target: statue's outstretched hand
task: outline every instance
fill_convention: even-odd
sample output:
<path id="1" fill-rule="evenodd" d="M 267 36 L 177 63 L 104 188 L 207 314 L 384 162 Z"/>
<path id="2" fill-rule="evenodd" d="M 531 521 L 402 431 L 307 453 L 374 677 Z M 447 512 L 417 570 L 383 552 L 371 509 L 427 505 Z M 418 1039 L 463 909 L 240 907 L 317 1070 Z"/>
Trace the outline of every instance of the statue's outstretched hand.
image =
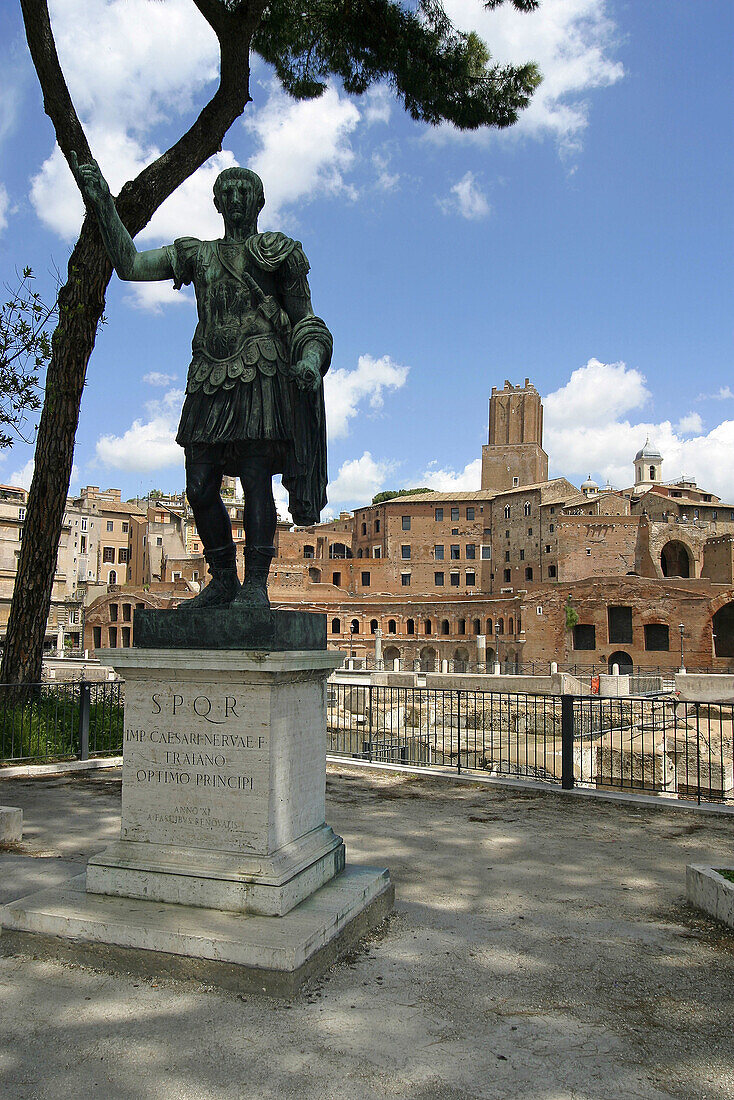
<path id="1" fill-rule="evenodd" d="M 79 164 L 75 151 L 70 152 L 70 166 L 75 179 L 85 200 L 95 208 L 103 207 L 110 194 L 110 189 L 95 160 L 84 164 Z"/>

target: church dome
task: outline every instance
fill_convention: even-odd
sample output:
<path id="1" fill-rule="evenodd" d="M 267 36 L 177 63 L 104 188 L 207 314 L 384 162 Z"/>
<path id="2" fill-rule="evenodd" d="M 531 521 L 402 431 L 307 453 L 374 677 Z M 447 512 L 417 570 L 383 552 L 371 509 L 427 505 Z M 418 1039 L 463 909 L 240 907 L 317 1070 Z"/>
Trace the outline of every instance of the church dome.
<path id="1" fill-rule="evenodd" d="M 639 450 L 635 456 L 635 461 L 642 460 L 654 461 L 662 462 L 662 457 L 659 451 L 653 446 L 649 444 L 649 436 L 645 442 L 644 446 Z"/>
<path id="2" fill-rule="evenodd" d="M 595 493 L 599 491 L 599 487 L 597 483 L 592 479 L 590 473 L 589 476 L 585 482 L 581 486 L 581 491 L 585 493 Z"/>

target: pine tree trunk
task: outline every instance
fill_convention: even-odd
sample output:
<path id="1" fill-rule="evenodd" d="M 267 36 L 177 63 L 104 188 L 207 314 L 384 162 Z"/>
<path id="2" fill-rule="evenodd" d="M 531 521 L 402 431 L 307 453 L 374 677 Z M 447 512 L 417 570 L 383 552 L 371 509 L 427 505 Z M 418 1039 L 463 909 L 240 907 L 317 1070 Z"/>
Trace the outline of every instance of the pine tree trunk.
<path id="1" fill-rule="evenodd" d="M 104 310 L 105 291 L 111 275 L 111 267 L 96 228 L 87 217 L 69 261 L 67 281 L 59 293 L 59 321 L 54 334 L 35 452 L 35 467 L 28 500 L 15 589 L 7 628 L 0 678 L 5 684 L 40 683 L 43 649 L 62 524 L 71 474 L 77 425 L 87 366 L 95 341 L 97 326 Z"/>

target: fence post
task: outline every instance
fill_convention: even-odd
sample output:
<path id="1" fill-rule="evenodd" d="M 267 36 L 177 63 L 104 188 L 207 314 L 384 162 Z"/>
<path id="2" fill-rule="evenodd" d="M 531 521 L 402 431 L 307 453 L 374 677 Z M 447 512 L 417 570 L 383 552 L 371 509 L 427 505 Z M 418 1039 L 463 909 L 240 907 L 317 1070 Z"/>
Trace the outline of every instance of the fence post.
<path id="1" fill-rule="evenodd" d="M 89 759 L 89 735 L 91 696 L 90 682 L 82 680 L 80 684 L 79 717 L 79 726 L 78 730 L 79 740 L 79 759 L 85 761 Z"/>
<path id="2" fill-rule="evenodd" d="M 368 688 L 368 735 L 369 739 L 368 744 L 368 756 L 369 762 L 373 762 L 373 687 L 371 682 Z"/>
<path id="3" fill-rule="evenodd" d="M 573 758 L 574 742 L 574 721 L 573 696 L 568 694 L 562 694 L 561 699 L 561 789 L 569 790 L 574 788 L 574 762 Z"/>
<path id="4" fill-rule="evenodd" d="M 457 692 L 457 774 L 461 775 L 461 692 Z"/>

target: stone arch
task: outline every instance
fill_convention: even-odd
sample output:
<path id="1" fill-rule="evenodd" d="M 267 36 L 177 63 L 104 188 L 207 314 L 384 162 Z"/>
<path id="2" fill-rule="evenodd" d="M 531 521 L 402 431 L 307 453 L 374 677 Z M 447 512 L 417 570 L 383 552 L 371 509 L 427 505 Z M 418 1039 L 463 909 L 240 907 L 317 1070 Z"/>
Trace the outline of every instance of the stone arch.
<path id="1" fill-rule="evenodd" d="M 385 666 L 388 670 L 394 670 L 394 661 L 400 661 L 400 649 L 396 646 L 392 645 L 386 647 L 383 654 Z"/>
<path id="2" fill-rule="evenodd" d="M 308 572 L 308 576 L 310 581 L 316 583 L 321 583 L 321 570 L 315 567 L 309 567 Z"/>
<path id="3" fill-rule="evenodd" d="M 712 629 L 714 648 L 714 656 L 719 657 L 734 657 L 734 601 L 730 600 L 719 608 L 712 617 Z"/>
<path id="4" fill-rule="evenodd" d="M 459 673 L 463 673 L 468 671 L 469 659 L 469 654 L 466 648 L 460 647 L 455 650 L 453 657 L 453 671 Z"/>
<path id="5" fill-rule="evenodd" d="M 426 646 L 421 649 L 420 654 L 420 671 L 425 672 L 435 672 L 436 664 L 436 650 L 430 646 Z"/>
<path id="6" fill-rule="evenodd" d="M 450 634 L 450 627 L 448 618 L 441 620 L 440 633 L 445 636 Z"/>
<path id="7" fill-rule="evenodd" d="M 339 559 L 341 560 L 351 558 L 352 556 L 351 548 L 344 543 L 340 542 L 336 542 L 329 545 L 328 555 L 330 559 Z"/>
<path id="8" fill-rule="evenodd" d="M 615 651 L 608 657 L 608 670 L 611 675 L 614 665 L 618 665 L 620 674 L 624 675 L 632 673 L 633 669 L 633 662 L 631 656 L 624 651 Z"/>
<path id="9" fill-rule="evenodd" d="M 660 559 L 661 570 L 664 577 L 676 577 L 687 578 L 695 576 L 694 555 L 688 546 L 679 539 L 668 540 L 661 550 Z"/>

